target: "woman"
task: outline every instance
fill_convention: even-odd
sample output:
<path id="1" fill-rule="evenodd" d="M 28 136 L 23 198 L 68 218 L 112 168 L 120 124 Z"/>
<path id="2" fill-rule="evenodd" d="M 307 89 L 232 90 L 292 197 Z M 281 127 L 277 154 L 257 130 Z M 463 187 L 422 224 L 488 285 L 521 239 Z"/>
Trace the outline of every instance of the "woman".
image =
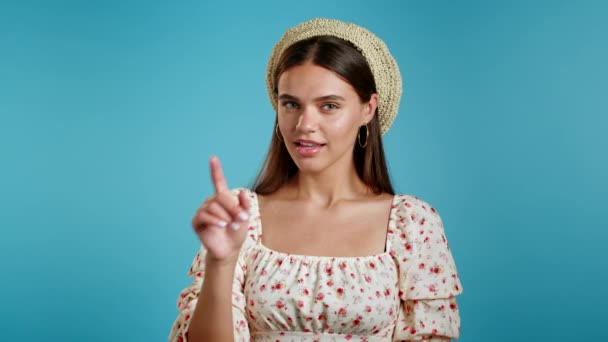
<path id="1" fill-rule="evenodd" d="M 412 195 L 395 195 L 387 171 L 381 137 L 389 128 L 396 114 L 401 94 L 401 78 L 395 61 L 382 41 L 364 28 L 335 20 L 313 19 L 288 30 L 274 48 L 268 66 L 267 85 L 271 102 L 277 113 L 275 130 L 266 160 L 252 190 L 244 189 L 229 190 L 217 157 L 210 160 L 211 171 L 216 193 L 205 200 L 191 221 L 202 245 L 188 273 L 195 281 L 180 293 L 177 306 L 180 313 L 173 326 L 169 340 L 176 341 L 381 341 L 428 339 L 442 342 L 459 336 L 460 318 L 454 297 L 463 291 L 447 244 L 440 217 L 429 204 Z"/>

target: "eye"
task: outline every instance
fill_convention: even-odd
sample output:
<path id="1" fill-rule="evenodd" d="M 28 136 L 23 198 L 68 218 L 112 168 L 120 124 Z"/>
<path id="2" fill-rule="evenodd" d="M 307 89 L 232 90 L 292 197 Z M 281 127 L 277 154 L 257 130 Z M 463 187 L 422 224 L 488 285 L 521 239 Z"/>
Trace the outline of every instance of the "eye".
<path id="1" fill-rule="evenodd" d="M 334 110 L 339 108 L 337 104 L 333 103 L 325 103 L 322 108 L 329 111 Z"/>
<path id="2" fill-rule="evenodd" d="M 294 102 L 290 101 L 285 101 L 287 102 L 283 102 L 282 105 L 283 107 L 290 110 L 299 108 L 298 107 L 298 104 Z"/>

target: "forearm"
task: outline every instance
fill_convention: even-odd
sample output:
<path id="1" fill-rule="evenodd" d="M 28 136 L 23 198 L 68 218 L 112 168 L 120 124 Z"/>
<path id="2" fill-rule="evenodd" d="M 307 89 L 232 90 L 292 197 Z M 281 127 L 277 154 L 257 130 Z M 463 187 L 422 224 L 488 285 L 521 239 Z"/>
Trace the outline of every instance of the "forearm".
<path id="1" fill-rule="evenodd" d="M 232 287 L 236 260 L 223 263 L 221 263 L 207 259 L 205 269 L 205 278 L 199 295 L 197 304 L 191 320 L 188 332 L 188 342 L 206 341 L 233 342 L 234 338 L 232 312 Z"/>

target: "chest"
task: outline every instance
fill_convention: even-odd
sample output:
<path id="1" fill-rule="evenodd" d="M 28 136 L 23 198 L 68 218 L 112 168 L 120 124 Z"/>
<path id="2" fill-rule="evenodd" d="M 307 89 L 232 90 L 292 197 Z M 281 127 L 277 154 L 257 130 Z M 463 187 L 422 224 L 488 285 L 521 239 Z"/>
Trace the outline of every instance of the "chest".
<path id="1" fill-rule="evenodd" d="M 390 204 L 385 201 L 379 201 L 372 203 L 357 203 L 324 210 L 291 203 L 270 202 L 260 207 L 260 215 L 262 231 L 262 243 L 271 249 L 290 254 L 323 256 L 346 257 L 376 255 L 385 251 L 387 228 L 390 212 Z"/>

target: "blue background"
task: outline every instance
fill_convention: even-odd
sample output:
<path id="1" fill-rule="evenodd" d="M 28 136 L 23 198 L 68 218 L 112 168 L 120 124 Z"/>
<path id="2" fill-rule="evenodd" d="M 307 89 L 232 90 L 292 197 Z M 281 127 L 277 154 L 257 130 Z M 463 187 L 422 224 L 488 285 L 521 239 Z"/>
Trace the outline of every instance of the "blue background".
<path id="1" fill-rule="evenodd" d="M 465 290 L 460 299 L 463 341 L 569 341 L 608 336 L 606 329 L 607 231 L 606 215 L 607 176 L 608 5 L 602 1 L 513 1 L 509 2 L 461 1 L 309 1 L 301 2 L 137 1 L 24 1 L 3 1 L 0 5 L 0 275 L 0 321 L 2 340 L 111 341 L 165 341 L 176 314 L 175 302 L 179 291 L 189 283 L 186 272 L 199 244 L 189 225 L 193 212 L 212 191 L 207 162 L 212 153 L 221 157 L 230 187 L 249 185 L 260 166 L 272 133 L 274 114 L 266 96 L 264 73 L 269 52 L 286 28 L 317 16 L 352 21 L 367 27 L 385 40 L 402 69 L 405 90 L 397 120 L 384 139 L 391 174 L 398 192 L 414 194 L 433 204 L 442 216 Z"/>

